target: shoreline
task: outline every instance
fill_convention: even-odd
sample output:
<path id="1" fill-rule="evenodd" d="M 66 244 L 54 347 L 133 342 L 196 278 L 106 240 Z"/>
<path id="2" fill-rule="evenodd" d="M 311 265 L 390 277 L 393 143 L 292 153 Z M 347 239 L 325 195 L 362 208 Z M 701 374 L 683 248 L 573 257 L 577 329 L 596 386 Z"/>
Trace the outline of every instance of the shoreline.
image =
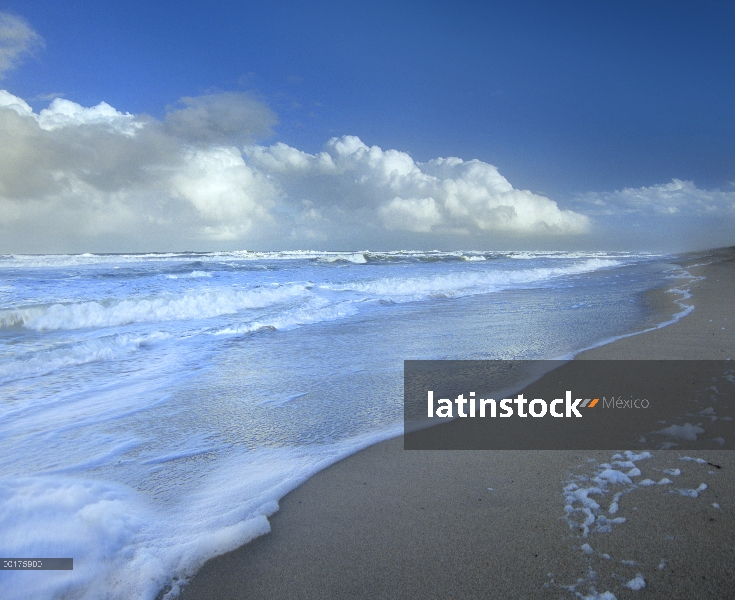
<path id="1" fill-rule="evenodd" d="M 735 596 L 735 453 L 721 450 L 654 451 L 654 457 L 634 463 L 648 476 L 659 478 L 665 469 L 682 471 L 670 488 L 656 486 L 626 490 L 615 517 L 628 519 L 605 534 L 592 534 L 586 539 L 565 520 L 563 488 L 575 475 L 589 473 L 592 465 L 611 460 L 612 451 L 403 451 L 402 436 L 369 447 L 326 468 L 280 500 L 280 510 L 271 517 L 272 532 L 206 563 L 181 591 L 180 598 L 423 598 L 470 597 L 508 598 L 594 596 L 610 590 L 617 598 L 634 597 L 638 573 L 652 597 L 726 598 Z M 638 333 L 577 353 L 575 360 L 626 359 L 735 359 L 735 248 L 687 254 L 674 261 L 701 278 L 687 283 L 695 310 L 671 324 Z M 670 490 L 695 490 L 704 482 L 708 487 L 693 498 Z M 657 289 L 651 302 L 663 301 L 667 292 Z M 682 455 L 703 459 L 703 463 L 679 460 Z"/>

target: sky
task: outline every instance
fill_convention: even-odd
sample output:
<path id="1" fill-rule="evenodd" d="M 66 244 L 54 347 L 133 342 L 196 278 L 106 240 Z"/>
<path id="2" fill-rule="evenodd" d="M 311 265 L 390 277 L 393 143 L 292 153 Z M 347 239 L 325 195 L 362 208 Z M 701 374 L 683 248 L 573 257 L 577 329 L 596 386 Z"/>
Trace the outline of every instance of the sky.
<path id="1" fill-rule="evenodd" d="M 258 249 L 588 249 L 680 251 L 735 244 L 735 3 L 727 1 L 573 2 L 182 2 L 0 1 L 0 253 L 105 252 Z"/>

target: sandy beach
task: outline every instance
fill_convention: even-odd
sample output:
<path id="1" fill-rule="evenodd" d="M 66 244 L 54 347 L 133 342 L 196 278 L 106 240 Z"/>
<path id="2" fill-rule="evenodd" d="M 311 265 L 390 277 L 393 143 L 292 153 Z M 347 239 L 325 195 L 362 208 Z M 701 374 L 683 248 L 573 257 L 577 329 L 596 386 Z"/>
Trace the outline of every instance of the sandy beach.
<path id="1" fill-rule="evenodd" d="M 207 562 L 180 593 L 184 600 L 259 598 L 613 598 L 734 598 L 735 586 L 735 453 L 729 451 L 681 449 L 652 452 L 650 457 L 602 451 L 404 451 L 401 437 L 370 447 L 318 473 L 280 501 L 280 510 L 270 518 L 271 532 L 238 549 Z M 679 262 L 694 277 L 676 281 L 676 287 L 689 290 L 691 297 L 682 301 L 696 309 L 674 324 L 581 353 L 576 360 L 623 359 L 735 359 L 735 249 L 689 255 Z M 606 515 L 608 532 L 579 526 L 581 493 L 602 464 L 616 461 L 641 471 L 633 484 L 610 484 L 601 494 L 590 495 L 599 506 L 590 510 L 596 515 Z M 650 299 L 674 313 L 682 309 L 673 302 L 682 295 L 658 290 Z M 731 381 L 716 392 L 723 408 L 733 401 Z"/>

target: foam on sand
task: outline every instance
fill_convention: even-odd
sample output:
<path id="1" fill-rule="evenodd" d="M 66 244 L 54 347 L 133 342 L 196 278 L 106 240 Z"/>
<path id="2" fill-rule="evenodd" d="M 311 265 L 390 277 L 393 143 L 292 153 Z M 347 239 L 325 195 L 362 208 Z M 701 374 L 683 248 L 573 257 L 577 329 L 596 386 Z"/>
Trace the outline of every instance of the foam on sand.
<path id="1" fill-rule="evenodd" d="M 610 463 L 592 463 L 593 470 L 591 474 L 577 476 L 564 487 L 565 505 L 565 516 L 570 528 L 578 533 L 580 539 L 585 541 L 581 547 L 583 555 L 591 561 L 598 557 L 608 561 L 612 558 L 606 553 L 596 553 L 587 539 L 611 532 L 614 526 L 635 527 L 636 510 L 651 496 L 640 495 L 643 490 L 652 490 L 654 486 L 664 486 L 673 483 L 670 479 L 664 478 L 657 482 L 649 478 L 633 481 L 631 474 L 635 469 L 637 478 L 645 466 L 642 460 L 657 458 L 648 451 L 639 454 L 629 451 L 622 454 L 615 454 Z M 600 597 L 594 587 L 600 579 L 600 573 L 594 570 L 590 561 L 587 570 L 587 574 L 572 585 L 559 587 L 573 591 L 577 597 Z M 632 511 L 628 511 L 629 518 L 609 519 L 602 514 L 601 499 L 615 491 L 607 512 L 611 514 L 619 513 L 621 500 L 628 496 L 635 496 L 627 504 L 636 503 Z M 635 576 L 622 584 L 623 588 L 635 591 L 643 590 L 646 586 L 644 575 L 639 571 Z M 709 486 L 703 483 L 694 489 L 677 489 L 668 491 L 688 498 L 697 499 Z M 641 562 L 627 558 L 619 562 L 626 567 L 641 567 Z M 704 459 L 685 456 L 679 458 L 700 465 L 708 463 Z M 683 476 L 681 469 L 665 468 L 665 472 L 677 477 Z M 617 469 L 626 468 L 637 463 L 641 465 L 625 473 Z M 661 558 L 657 570 L 662 570 L 666 567 L 667 561 Z M 577 590 L 586 586 L 589 596 Z M 600 569 L 605 563 L 599 563 Z M 613 573 L 613 578 L 619 577 Z"/>
<path id="2" fill-rule="evenodd" d="M 162 588 L 167 588 L 166 598 L 175 598 L 181 585 L 208 559 L 236 548 L 271 530 L 267 517 L 278 511 L 278 500 L 314 473 L 334 462 L 369 445 L 398 433 L 396 428 L 305 451 L 297 449 L 265 449 L 231 456 L 208 475 L 196 492 L 157 506 L 128 486 L 59 474 L 2 480 L 0 484 L 0 552 L 5 556 L 74 556 L 74 571 L 39 572 L 29 579 L 26 573 L 6 571 L 3 575 L 5 589 L 13 591 L 9 598 L 31 600 L 73 593 L 75 598 L 92 599 L 103 597 L 126 598 L 154 598 Z M 182 459 L 217 449 L 202 448 L 198 451 L 158 457 L 141 463 L 147 465 Z"/>
<path id="3" fill-rule="evenodd" d="M 641 574 L 639 573 L 636 577 L 626 583 L 624 587 L 625 587 L 634 591 L 638 591 L 646 587 L 646 583 Z"/>

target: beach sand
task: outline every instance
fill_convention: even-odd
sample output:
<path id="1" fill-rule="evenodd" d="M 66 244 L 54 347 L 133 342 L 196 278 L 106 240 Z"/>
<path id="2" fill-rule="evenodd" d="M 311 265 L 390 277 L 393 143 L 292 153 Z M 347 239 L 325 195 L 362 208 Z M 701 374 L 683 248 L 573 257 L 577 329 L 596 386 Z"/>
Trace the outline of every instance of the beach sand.
<path id="1" fill-rule="evenodd" d="M 590 532 L 587 538 L 579 526 L 571 527 L 565 516 L 565 487 L 577 476 L 594 476 L 598 462 L 611 462 L 612 451 L 404 451 L 401 437 L 370 447 L 322 471 L 282 499 L 279 512 L 270 517 L 272 532 L 236 550 L 208 561 L 181 592 L 184 600 L 259 598 L 556 598 L 593 597 L 608 591 L 618 598 L 735 598 L 735 452 L 718 450 L 654 451 L 652 457 L 635 461 L 643 477 L 658 481 L 667 476 L 673 483 L 663 485 L 610 487 L 606 496 L 590 496 L 603 505 L 599 513 L 626 521 L 611 525 L 610 533 Z M 735 249 L 686 256 L 680 263 L 696 278 L 676 285 L 690 290 L 695 310 L 675 324 L 581 353 L 576 359 L 735 359 Z M 675 294 L 658 291 L 650 301 L 672 307 Z M 606 512 L 615 491 L 623 491 L 617 513 Z M 701 458 L 702 462 L 680 460 L 682 456 Z M 663 473 L 665 469 L 680 469 L 680 475 Z M 643 580 L 645 589 L 633 590 Z"/>

